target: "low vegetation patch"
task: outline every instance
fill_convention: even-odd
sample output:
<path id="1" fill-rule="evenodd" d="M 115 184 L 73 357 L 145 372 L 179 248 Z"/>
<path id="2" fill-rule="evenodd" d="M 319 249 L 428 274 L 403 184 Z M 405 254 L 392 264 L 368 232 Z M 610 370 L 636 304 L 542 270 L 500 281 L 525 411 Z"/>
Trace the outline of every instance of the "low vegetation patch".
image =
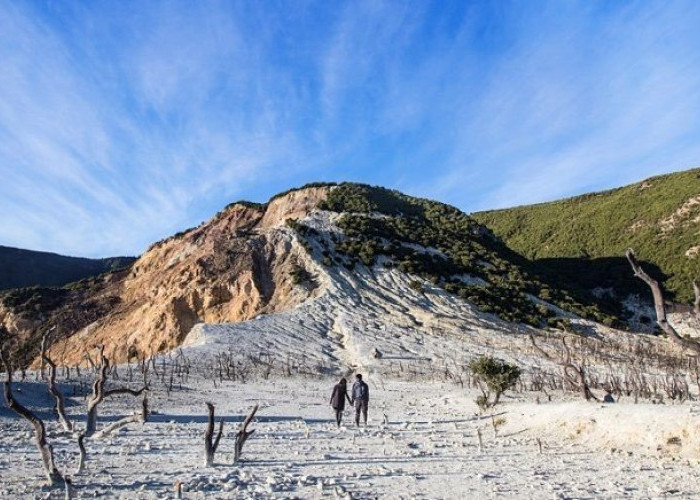
<path id="1" fill-rule="evenodd" d="M 482 410 L 496 405 L 500 400 L 501 395 L 507 390 L 515 386 L 521 374 L 520 368 L 490 356 L 481 356 L 469 363 L 469 368 L 478 381 L 483 394 L 476 399 L 477 404 Z"/>
<path id="2" fill-rule="evenodd" d="M 410 197 L 396 191 L 359 184 L 344 183 L 330 191 L 328 197 L 319 204 L 319 208 L 343 213 L 338 223 L 345 236 L 334 240 L 335 252 L 345 256 L 344 264 L 349 270 L 359 263 L 369 266 L 375 265 L 379 256 L 386 257 L 384 265 L 396 267 L 400 271 L 417 276 L 469 301 L 485 312 L 494 314 L 507 321 L 519 322 L 541 327 L 548 325 L 561 328 L 565 323 L 546 308 L 538 307 L 530 296 L 539 297 L 576 314 L 610 325 L 619 325 L 618 319 L 604 311 L 596 304 L 583 302 L 561 287 L 551 286 L 529 270 L 529 262 L 513 252 L 476 221 L 452 206 L 428 200 Z M 482 279 L 485 285 L 477 285 L 463 282 L 458 276 L 466 275 Z M 305 230 L 298 222 L 293 226 L 303 236 Z M 332 263 L 329 257 L 324 264 Z"/>

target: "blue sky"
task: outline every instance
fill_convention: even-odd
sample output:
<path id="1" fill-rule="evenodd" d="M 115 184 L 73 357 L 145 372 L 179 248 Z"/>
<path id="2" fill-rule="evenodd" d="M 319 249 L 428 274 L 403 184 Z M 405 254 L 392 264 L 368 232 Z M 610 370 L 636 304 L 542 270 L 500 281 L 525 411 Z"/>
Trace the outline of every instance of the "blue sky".
<path id="1" fill-rule="evenodd" d="M 395 2 L 277 1 L 0 1 L 0 244 L 86 256 L 139 254 L 149 243 L 207 219 L 228 203 L 241 198 L 260 202 L 289 187 L 315 181 L 350 180 L 376 184 L 447 202 L 469 211 L 543 201 L 632 182 L 655 174 L 693 167 L 700 163 L 700 2 L 625 1 L 399 1 Z"/>

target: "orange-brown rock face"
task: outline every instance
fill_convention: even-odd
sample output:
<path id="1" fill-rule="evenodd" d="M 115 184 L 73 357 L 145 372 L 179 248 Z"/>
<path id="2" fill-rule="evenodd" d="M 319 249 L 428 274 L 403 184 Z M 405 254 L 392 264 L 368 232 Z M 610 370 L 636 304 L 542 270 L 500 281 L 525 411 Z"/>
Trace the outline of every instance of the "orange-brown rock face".
<path id="1" fill-rule="evenodd" d="M 125 361 L 128 356 L 143 356 L 171 349 L 179 345 L 194 324 L 201 322 L 232 322 L 250 319 L 260 314 L 289 310 L 319 291 L 293 285 L 289 271 L 297 263 L 314 266 L 285 223 L 286 218 L 304 218 L 326 195 L 328 188 L 308 188 L 289 193 L 273 200 L 264 209 L 239 203 L 229 207 L 208 222 L 179 236 L 154 244 L 133 265 L 129 271 L 116 278 L 106 279 L 81 292 L 51 313 L 44 323 L 57 323 L 64 339 L 55 344 L 51 354 L 59 363 L 76 364 L 83 360 L 85 351 L 95 345 L 105 344 L 108 355 L 117 361 Z M 13 309 L 0 309 L 0 320 L 10 332 L 21 338 L 30 338 L 39 321 L 23 319 Z M 71 327 L 69 318 L 84 317 L 82 309 L 91 302 L 109 304 L 96 319 L 89 316 Z"/>

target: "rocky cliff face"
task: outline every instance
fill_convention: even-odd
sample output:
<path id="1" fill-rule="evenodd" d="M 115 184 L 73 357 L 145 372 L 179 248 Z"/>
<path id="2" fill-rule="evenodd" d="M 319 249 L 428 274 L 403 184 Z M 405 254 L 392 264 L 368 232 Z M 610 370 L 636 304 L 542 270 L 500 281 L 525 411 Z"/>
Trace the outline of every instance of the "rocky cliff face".
<path id="1" fill-rule="evenodd" d="M 290 310 L 319 291 L 319 284 L 294 285 L 292 270 L 300 265 L 313 275 L 317 268 L 285 222 L 287 218 L 305 217 L 326 195 L 329 188 L 316 187 L 297 190 L 276 198 L 266 205 L 233 204 L 203 225 L 153 245 L 126 271 L 78 284 L 71 290 L 59 290 L 56 297 L 43 297 L 39 291 L 28 297 L 14 295 L 14 300 L 4 299 L 0 309 L 0 323 L 25 347 L 24 358 L 29 360 L 38 353 L 38 341 L 44 328 L 55 325 L 58 339 L 53 348 L 53 357 L 62 363 L 73 364 L 83 359 L 85 350 L 103 343 L 113 359 L 123 361 L 130 357 L 149 355 L 177 347 L 196 323 L 234 322 L 250 319 L 260 314 Z"/>

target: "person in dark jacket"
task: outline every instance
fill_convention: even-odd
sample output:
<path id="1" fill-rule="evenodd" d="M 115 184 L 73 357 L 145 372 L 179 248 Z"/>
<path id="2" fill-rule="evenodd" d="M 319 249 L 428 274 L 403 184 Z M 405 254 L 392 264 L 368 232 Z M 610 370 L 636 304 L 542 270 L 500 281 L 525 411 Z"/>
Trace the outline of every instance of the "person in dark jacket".
<path id="1" fill-rule="evenodd" d="M 343 377 L 339 383 L 334 386 L 331 398 L 330 403 L 335 412 L 337 425 L 340 427 L 346 399 L 350 402 L 350 399 L 347 392 L 347 380 Z"/>
<path id="2" fill-rule="evenodd" d="M 369 391 L 368 386 L 362 379 L 362 374 L 356 374 L 356 381 L 353 385 L 352 392 L 352 404 L 354 404 L 355 410 L 355 420 L 356 426 L 359 426 L 360 418 L 360 414 L 362 413 L 365 426 L 367 425 L 367 419 L 369 396 Z"/>

